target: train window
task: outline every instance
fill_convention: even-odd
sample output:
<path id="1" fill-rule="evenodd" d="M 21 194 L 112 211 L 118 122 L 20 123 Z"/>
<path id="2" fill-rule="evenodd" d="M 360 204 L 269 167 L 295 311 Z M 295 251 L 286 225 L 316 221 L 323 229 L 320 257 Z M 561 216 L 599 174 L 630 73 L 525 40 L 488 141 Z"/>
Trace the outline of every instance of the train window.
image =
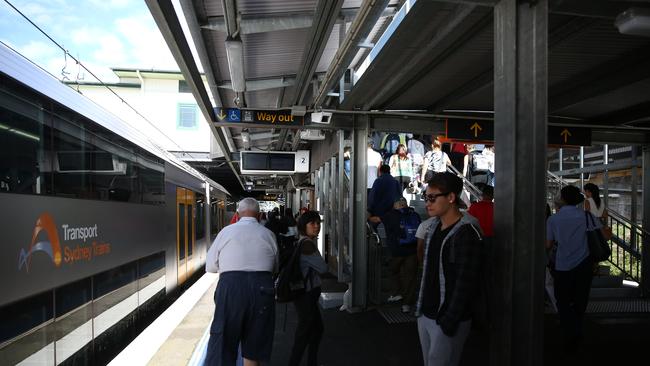
<path id="1" fill-rule="evenodd" d="M 123 201 L 152 204 L 164 204 L 164 161 L 121 136 L 67 108 L 27 89 L 4 75 L 0 75 L 0 192 L 55 195 L 64 197 Z"/>
<path id="2" fill-rule="evenodd" d="M 41 324 L 53 318 L 54 314 L 53 291 L 49 291 L 0 308 L 0 344 L 36 327 Z"/>
<path id="3" fill-rule="evenodd" d="M 49 170 L 43 158 L 43 151 L 47 149 L 49 143 L 50 129 L 46 124 L 48 116 L 42 112 L 41 108 L 9 94 L 2 88 L 0 94 L 0 192 L 11 192 L 29 194 L 46 194 L 46 175 Z"/>
<path id="4" fill-rule="evenodd" d="M 90 277 L 58 288 L 55 291 L 56 316 L 59 317 L 91 301 L 92 299 L 92 287 Z"/>
<path id="5" fill-rule="evenodd" d="M 141 259 L 139 261 L 139 278 L 143 278 L 156 271 L 165 267 L 165 257 L 164 252 L 160 252 Z"/>
<path id="6" fill-rule="evenodd" d="M 196 214 L 195 223 L 195 239 L 197 240 L 205 238 L 205 196 L 197 193 L 195 203 Z"/>
<path id="7" fill-rule="evenodd" d="M 95 300 L 102 296 L 129 284 L 133 282 L 137 279 L 136 274 L 136 261 L 104 272 L 103 272 L 94 276 L 93 283 L 93 297 Z"/>
<path id="8" fill-rule="evenodd" d="M 179 248 L 178 259 L 181 260 L 185 258 L 186 239 L 185 236 L 185 204 L 179 204 L 178 215 L 178 226 L 179 244 Z"/>

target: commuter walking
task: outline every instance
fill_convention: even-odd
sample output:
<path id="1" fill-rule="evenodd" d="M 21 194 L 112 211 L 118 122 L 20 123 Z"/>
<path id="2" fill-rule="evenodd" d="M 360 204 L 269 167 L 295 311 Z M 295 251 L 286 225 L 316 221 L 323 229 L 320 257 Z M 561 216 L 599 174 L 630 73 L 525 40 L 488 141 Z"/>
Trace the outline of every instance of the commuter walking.
<path id="1" fill-rule="evenodd" d="M 316 366 L 319 345 L 324 331 L 323 322 L 319 307 L 319 300 L 321 292 L 321 282 L 319 274 L 326 273 L 328 268 L 316 245 L 316 240 L 320 230 L 320 215 L 314 211 L 308 211 L 298 218 L 297 226 L 300 237 L 298 243 L 301 247 L 300 267 L 305 281 L 305 293 L 301 295 L 293 302 L 298 316 L 298 323 L 289 362 L 289 366 L 296 366 L 300 364 L 305 349 L 307 349 L 307 366 Z"/>
<path id="2" fill-rule="evenodd" d="M 426 183 L 435 173 L 439 172 L 443 172 L 447 171 L 447 166 L 452 165 L 451 161 L 447 154 L 441 150 L 441 145 L 440 140 L 436 139 L 431 143 L 432 150 L 425 154 L 424 163 L 422 167 L 422 171 L 421 175 L 422 183 Z"/>
<path id="3" fill-rule="evenodd" d="M 562 207 L 547 220 L 547 239 L 546 246 L 548 250 L 557 242 L 557 250 L 555 256 L 554 289 L 559 316 L 564 335 L 564 347 L 566 352 L 575 352 L 581 343 L 583 338 L 582 324 L 584 313 L 587 307 L 593 272 L 593 260 L 590 258 L 587 239 L 587 215 L 591 215 L 576 206 L 583 202 L 583 197 L 578 187 L 573 186 L 565 186 L 561 191 Z M 599 220 L 593 220 L 597 228 L 603 228 Z"/>
<path id="4" fill-rule="evenodd" d="M 417 267 L 416 247 L 417 243 L 416 232 L 421 222 L 419 215 L 412 208 L 408 207 L 405 198 L 401 197 L 395 202 L 393 209 L 386 214 L 382 220 L 386 229 L 387 239 L 387 243 L 391 256 L 389 263 L 390 272 L 393 285 L 392 294 L 388 299 L 389 302 L 396 302 L 402 300 L 401 312 L 407 313 L 411 311 L 411 307 L 415 302 Z"/>
<path id="5" fill-rule="evenodd" d="M 211 329 L 205 365 L 235 365 L 239 345 L 244 359 L 244 365 L 252 366 L 269 361 L 273 343 L 275 315 L 274 288 L 272 274 L 278 268 L 278 251 L 275 234 L 258 223 L 259 205 L 254 198 L 244 198 L 239 202 L 237 211 L 240 217 L 239 221 L 224 228 L 220 231 L 207 253 L 206 272 L 220 273 L 218 285 L 214 296 L 216 307 Z"/>
<path id="6" fill-rule="evenodd" d="M 475 220 L 469 215 L 463 215 L 459 209 L 462 180 L 454 174 L 446 172 L 434 174 L 428 185 L 425 197 L 427 212 L 434 220 L 426 236 L 422 277 L 416 311 L 418 330 L 425 366 L 451 366 L 459 363 L 464 343 L 470 331 L 473 311 L 472 305 L 477 296 L 480 277 L 482 239 Z"/>
<path id="7" fill-rule="evenodd" d="M 368 198 L 368 211 L 370 216 L 381 217 L 391 210 L 396 199 L 401 196 L 402 189 L 399 183 L 390 173 L 390 168 L 387 164 L 380 167 L 380 175 L 374 182 Z"/>
<path id="8" fill-rule="evenodd" d="M 604 201 L 603 203 L 601 199 L 598 186 L 592 183 L 586 183 L 583 188 L 585 196 L 584 210 L 589 212 L 602 221 L 607 217 Z"/>
<path id="9" fill-rule="evenodd" d="M 407 148 L 404 144 L 399 144 L 397 147 L 396 153 L 391 156 L 389 161 L 390 171 L 391 175 L 401 183 L 402 190 L 407 188 L 411 182 L 414 175 L 413 172 L 413 164 L 411 159 L 408 153 Z"/>

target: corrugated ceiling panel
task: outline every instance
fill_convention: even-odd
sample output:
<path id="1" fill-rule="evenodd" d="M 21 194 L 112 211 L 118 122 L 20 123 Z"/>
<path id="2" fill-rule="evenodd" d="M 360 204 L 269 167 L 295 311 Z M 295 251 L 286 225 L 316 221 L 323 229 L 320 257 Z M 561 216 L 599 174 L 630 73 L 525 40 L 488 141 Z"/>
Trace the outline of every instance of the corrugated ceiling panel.
<path id="1" fill-rule="evenodd" d="M 257 14 L 291 13 L 308 12 L 314 12 L 318 0 L 236 0 L 237 9 L 242 15 Z M 223 10 L 220 0 L 211 0 L 209 1 L 204 1 L 204 5 L 206 13 L 209 17 L 216 16 L 223 16 Z"/>
<path id="2" fill-rule="evenodd" d="M 588 99 L 576 105 L 561 110 L 558 114 L 582 118 L 591 118 L 606 114 L 642 103 L 647 102 L 650 98 L 650 79 L 646 79 L 597 97 Z"/>
<path id="3" fill-rule="evenodd" d="M 244 54 L 246 67 L 245 72 L 246 78 L 255 78 L 273 76 L 293 75 L 297 73 L 301 64 L 304 46 L 309 30 L 308 28 L 300 29 L 242 35 L 242 39 L 244 46 Z"/>
<path id="4" fill-rule="evenodd" d="M 648 38 L 620 35 L 610 20 L 603 20 L 579 34 L 555 46 L 549 53 L 549 86 L 562 82 L 576 75 L 589 70 L 600 64 L 617 59 L 629 51 L 643 47 L 648 45 Z"/>

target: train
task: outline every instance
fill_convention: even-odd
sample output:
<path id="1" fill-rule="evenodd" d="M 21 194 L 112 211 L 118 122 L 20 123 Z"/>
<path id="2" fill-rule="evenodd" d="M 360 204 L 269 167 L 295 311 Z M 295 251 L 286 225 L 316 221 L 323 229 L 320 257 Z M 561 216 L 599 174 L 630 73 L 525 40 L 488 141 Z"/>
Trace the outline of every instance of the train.
<path id="1" fill-rule="evenodd" d="M 95 104 L 4 44 L 0 44 L 0 227 L 2 233 L 0 263 L 0 364 L 105 364 L 106 348 L 124 343 L 161 304 L 202 272 L 209 243 L 226 223 L 226 209 L 230 195 L 223 187 L 156 145 L 128 124 Z"/>

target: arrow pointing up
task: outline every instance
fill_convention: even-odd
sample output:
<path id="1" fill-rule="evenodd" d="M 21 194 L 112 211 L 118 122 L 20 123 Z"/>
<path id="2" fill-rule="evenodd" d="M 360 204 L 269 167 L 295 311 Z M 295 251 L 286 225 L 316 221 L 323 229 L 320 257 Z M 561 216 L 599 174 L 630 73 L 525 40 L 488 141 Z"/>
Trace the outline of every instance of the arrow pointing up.
<path id="1" fill-rule="evenodd" d="M 478 131 L 482 129 L 478 123 L 476 121 L 469 129 L 474 131 L 474 137 L 476 138 L 478 134 Z"/>
<path id="2" fill-rule="evenodd" d="M 564 143 L 566 144 L 568 140 L 568 137 L 572 135 L 566 127 L 560 134 L 560 135 L 564 137 Z"/>

